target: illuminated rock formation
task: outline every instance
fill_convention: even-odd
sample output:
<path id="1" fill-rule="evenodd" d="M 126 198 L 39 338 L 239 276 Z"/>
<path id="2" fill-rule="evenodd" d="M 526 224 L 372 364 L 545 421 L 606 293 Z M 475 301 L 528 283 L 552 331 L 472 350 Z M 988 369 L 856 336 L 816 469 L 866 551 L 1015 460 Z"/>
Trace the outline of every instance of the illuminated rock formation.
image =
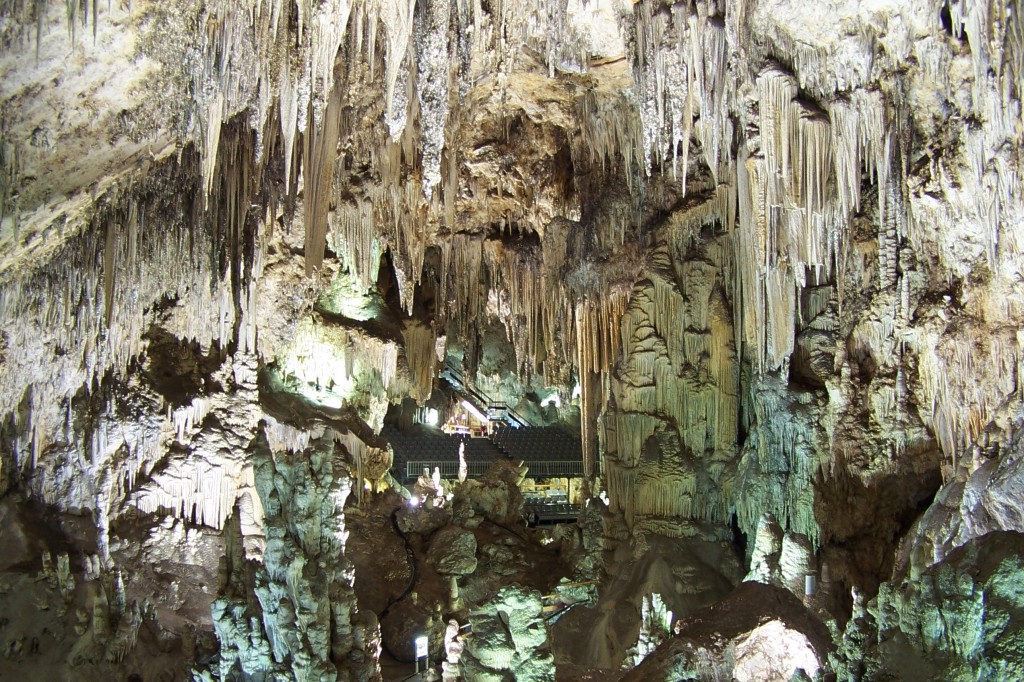
<path id="1" fill-rule="evenodd" d="M 617 667 L 638 637 L 644 596 L 656 592 L 680 619 L 726 595 L 743 577 L 784 587 L 835 628 L 850 658 L 863 632 L 910 636 L 878 614 L 867 626 L 857 608 L 921 611 L 912 584 L 994 532 L 1022 531 L 1019 434 L 1024 350 L 1023 9 L 1018 0 L 825 0 L 812 4 L 781 0 L 506 0 L 498 4 L 450 0 L 139 0 L 119 3 L 10 0 L 0 4 L 0 496 L 39 523 L 9 541 L 18 557 L 49 542 L 52 557 L 67 554 L 68 599 L 87 611 L 111 597 L 119 570 L 126 600 L 100 658 L 133 665 L 139 645 L 178 654 L 182 677 L 203 657 L 206 674 L 361 679 L 376 676 L 375 630 L 368 611 L 359 612 L 344 547 L 344 506 L 419 545 L 450 520 L 461 527 L 458 562 L 431 550 L 440 574 L 473 583 L 483 561 L 509 552 L 485 531 L 496 524 L 520 539 L 523 473 L 512 463 L 481 481 L 468 476 L 435 514 L 369 512 L 397 482 L 382 427 L 477 392 L 541 422 L 566 421 L 582 442 L 581 520 L 543 537 L 561 550 L 566 575 L 599 581 L 595 605 L 576 607 L 552 626 L 552 651 L 571 651 L 585 614 L 599 613 L 571 664 Z M 908 645 L 944 671 L 1016 670 L 1010 653 L 916 638 Z M 742 645 L 760 651 L 780 632 L 761 622 Z M 459 594 L 470 611 L 493 599 L 494 589 Z M 178 591 L 146 607 L 161 581 L 154 561 Z M 87 598 L 75 587 L 100 575 L 111 584 Z M 1010 563 L 1021 547 L 1006 533 L 998 552 Z M 9 660 L 35 667 L 20 643 L 18 629 Z M 22 563 L 10 563 L 13 584 L 26 585 Z M 888 666 L 880 641 L 870 665 Z M 438 375 L 460 372 L 458 391 Z"/>

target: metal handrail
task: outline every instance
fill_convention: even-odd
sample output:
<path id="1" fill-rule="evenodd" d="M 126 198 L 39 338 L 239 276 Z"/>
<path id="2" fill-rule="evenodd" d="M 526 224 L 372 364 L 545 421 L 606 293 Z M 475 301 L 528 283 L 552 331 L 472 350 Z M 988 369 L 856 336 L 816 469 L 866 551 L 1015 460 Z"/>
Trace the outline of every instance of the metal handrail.
<path id="1" fill-rule="evenodd" d="M 583 477 L 583 463 L 579 460 L 559 460 L 553 461 L 539 460 L 525 462 L 524 465 L 528 467 L 528 474 L 529 478 Z M 431 474 L 435 467 L 439 469 L 442 478 L 450 479 L 458 476 L 459 462 L 451 460 L 416 460 L 406 462 L 406 480 L 416 479 L 426 468 Z M 475 477 L 485 474 L 493 462 L 477 460 L 467 462 L 467 471 L 468 475 Z"/>
<path id="2" fill-rule="evenodd" d="M 505 402 L 494 400 L 475 387 L 467 384 L 462 370 L 451 361 L 446 359 L 444 368 L 458 384 L 458 388 L 466 395 L 478 403 L 477 408 L 486 407 L 489 416 L 492 409 L 502 407 L 510 419 L 523 427 L 529 427 L 533 425 Z"/>
<path id="3" fill-rule="evenodd" d="M 448 460 L 419 460 L 406 462 L 406 480 L 418 478 L 425 469 L 432 473 L 435 468 L 439 468 L 442 478 L 450 479 L 458 476 L 459 462 Z M 467 463 L 467 473 L 472 476 L 481 476 L 486 473 L 493 462 L 487 461 L 473 461 Z"/>

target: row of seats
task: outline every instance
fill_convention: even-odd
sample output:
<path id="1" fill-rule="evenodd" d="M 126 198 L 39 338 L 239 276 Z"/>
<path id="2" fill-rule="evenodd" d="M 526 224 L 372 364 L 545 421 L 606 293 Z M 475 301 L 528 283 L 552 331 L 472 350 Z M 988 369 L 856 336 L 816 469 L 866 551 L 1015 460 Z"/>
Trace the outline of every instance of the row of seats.
<path id="1" fill-rule="evenodd" d="M 472 463 L 491 462 L 497 459 L 508 458 L 526 463 L 537 477 L 581 475 L 582 451 L 578 438 L 560 427 L 531 427 L 518 429 L 507 427 L 497 428 L 489 439 L 454 436 L 418 424 L 404 431 L 387 424 L 381 434 L 391 443 L 394 454 L 394 470 L 404 477 L 407 462 L 458 462 L 460 444 L 464 446 L 467 461 Z"/>
<path id="2" fill-rule="evenodd" d="M 525 504 L 524 509 L 528 511 L 535 511 L 540 514 L 546 513 L 549 514 L 572 513 L 578 513 L 579 509 L 579 505 L 573 505 L 566 503 L 561 504 L 543 504 L 539 505 Z"/>
<path id="3" fill-rule="evenodd" d="M 458 462 L 460 445 L 464 445 L 467 462 L 489 462 L 506 457 L 493 443 L 486 439 L 473 439 L 447 435 L 441 432 L 418 425 L 404 432 L 391 425 L 386 425 L 381 433 L 391 445 L 394 453 L 393 469 L 404 477 L 407 462 L 414 461 Z"/>
<path id="4" fill-rule="evenodd" d="M 582 460 L 582 449 L 579 439 L 560 427 L 529 427 L 525 428 L 499 427 L 491 434 L 491 439 L 497 447 L 510 457 L 528 462 L 557 460 L 561 461 Z"/>

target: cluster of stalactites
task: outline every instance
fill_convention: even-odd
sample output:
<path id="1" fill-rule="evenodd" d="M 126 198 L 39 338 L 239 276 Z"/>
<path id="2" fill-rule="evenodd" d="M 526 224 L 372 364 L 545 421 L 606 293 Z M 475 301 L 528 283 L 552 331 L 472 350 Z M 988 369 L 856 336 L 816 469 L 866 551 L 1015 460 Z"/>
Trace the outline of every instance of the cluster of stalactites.
<path id="1" fill-rule="evenodd" d="M 36 467 L 29 478 L 32 492 L 41 502 L 63 510 L 89 510 L 93 512 L 97 530 L 97 546 L 101 557 L 108 558 L 111 515 L 116 513 L 140 480 L 145 480 L 163 457 L 171 429 L 170 421 L 160 411 L 155 396 L 135 385 L 126 388 L 119 386 L 113 392 L 108 385 L 103 388 L 104 399 L 97 396 L 87 398 L 97 410 L 87 418 L 75 418 L 79 408 L 69 398 L 62 406 L 66 418 L 54 431 L 51 424 L 40 422 L 30 409 L 28 425 L 21 424 L 15 413 L 15 434 L 12 445 L 14 468 L 24 474 L 29 464 Z M 32 463 L 22 461 L 23 448 L 18 439 L 27 427 L 35 442 L 52 453 L 61 451 L 62 457 L 47 456 L 38 461 L 39 449 L 31 449 Z"/>
<path id="2" fill-rule="evenodd" d="M 793 311 L 805 287 L 835 281 L 838 306 L 843 306 L 845 280 L 835 271 L 846 247 L 851 217 L 864 209 L 861 193 L 864 181 L 878 189 L 869 216 L 878 231 L 877 285 L 887 312 L 860 330 L 867 348 L 889 348 L 897 358 L 910 351 L 919 357 L 914 383 L 925 391 L 922 415 L 945 453 L 955 459 L 1015 390 L 1014 369 L 1020 362 L 1020 340 L 997 333 L 980 353 L 1001 369 L 999 389 L 980 395 L 969 377 L 977 376 L 966 357 L 980 352 L 966 336 L 939 344 L 938 331 L 919 320 L 912 326 L 910 276 L 898 267 L 898 247 L 906 239 L 914 250 L 940 237 L 971 244 L 970 248 L 936 246 L 941 267 L 956 277 L 966 277 L 982 263 L 994 274 L 996 291 L 1013 286 L 1000 281 L 1019 257 L 1020 247 L 1011 227 L 1020 220 L 1021 172 L 1013 151 L 1019 146 L 1021 35 L 1021 18 L 1004 4 L 966 0 L 949 4 L 954 36 L 967 36 L 973 73 L 969 100 L 957 97 L 957 46 L 933 25 L 934 34 L 901 48 L 917 57 L 914 87 L 933 90 L 946 102 L 963 102 L 964 114 L 986 122 L 981 126 L 965 126 L 957 153 L 931 156 L 925 177 L 933 180 L 929 189 L 910 176 L 909 115 L 901 102 L 887 101 L 878 90 L 861 87 L 863 80 L 845 79 L 850 91 L 835 97 L 836 87 L 807 81 L 814 59 L 795 60 L 794 75 L 768 70 L 758 78 L 760 146 L 741 151 L 738 181 L 740 216 L 737 245 L 740 261 L 758 264 L 737 273 L 745 306 L 742 342 L 761 371 L 776 369 L 786 363 L 793 346 Z M 878 387 L 875 412 L 879 419 L 898 417 L 906 401 L 907 381 L 901 362 L 894 385 Z M 1021 314 L 1015 297 L 1007 296 L 1002 306 L 979 300 L 975 307 L 990 325 L 1012 324 Z M 822 112 L 799 102 L 797 86 L 821 97 Z"/>
<path id="3" fill-rule="evenodd" d="M 334 0 L 322 3 L 297 0 L 295 13 L 285 0 L 261 0 L 245 10 L 222 0 L 195 10 L 205 31 L 200 37 L 201 68 L 191 76 L 191 89 L 198 94 L 198 139 L 202 150 L 205 193 L 212 192 L 223 123 L 246 110 L 259 139 L 257 157 L 267 151 L 263 141 L 272 126 L 282 143 L 286 185 L 291 187 L 302 165 L 306 195 L 307 271 L 317 268 L 322 258 L 340 123 L 341 87 L 335 87 L 337 69 L 355 75 L 358 64 L 340 64 L 343 57 L 361 61 L 371 77 L 383 65 L 384 108 L 382 125 L 392 143 L 400 143 L 413 120 L 418 121 L 415 151 L 404 158 L 419 160 L 418 195 L 408 197 L 395 216 L 395 224 L 422 226 L 421 220 L 407 220 L 430 205 L 437 187 L 456 180 L 451 173 L 442 173 L 443 158 L 455 156 L 450 147 L 451 102 L 463 99 L 477 74 L 498 73 L 500 87 L 505 87 L 503 76 L 526 66 L 540 53 L 552 76 L 556 69 L 582 70 L 586 64 L 585 42 L 575 31 L 563 3 L 552 0 L 523 0 L 503 3 L 488 9 L 466 1 L 429 3 L 419 6 L 407 0 Z M 361 232 L 358 240 L 348 240 L 363 266 L 374 233 Z M 412 248 L 403 276 L 410 282 L 417 282 L 422 264 Z M 386 192 L 396 194 L 400 173 L 381 173 Z M 388 231 L 387 216 L 376 216 L 379 230 Z M 448 188 L 444 201 L 451 210 L 455 188 Z M 296 137 L 304 138 L 304 154 L 297 154 Z M 409 247 L 411 240 L 405 239 L 391 248 Z M 376 274 L 359 272 L 363 278 Z"/>
<path id="4" fill-rule="evenodd" d="M 489 317 L 503 324 L 516 352 L 516 361 L 521 375 L 525 377 L 543 368 L 546 362 L 566 362 L 564 334 L 572 329 L 563 305 L 567 298 L 560 289 L 560 281 L 548 260 L 549 254 L 540 250 L 508 248 L 500 241 L 484 239 L 478 236 L 458 234 L 442 244 L 441 298 L 451 304 L 442 313 L 450 331 L 458 337 L 473 338 Z"/>
<path id="5" fill-rule="evenodd" d="M 134 358 L 140 358 L 146 350 L 145 332 L 154 320 L 153 304 L 159 301 L 173 301 L 161 324 L 178 338 L 197 342 L 203 349 L 232 339 L 237 322 L 236 293 L 230 274 L 220 270 L 217 252 L 228 247 L 225 232 L 237 233 L 227 214 L 234 210 L 217 199 L 205 221 L 188 225 L 183 218 L 192 214 L 190 192 L 171 195 L 168 186 L 179 186 L 189 164 L 176 167 L 170 161 L 143 185 L 128 184 L 113 190 L 91 215 L 65 227 L 73 236 L 29 277 L 13 278 L 0 284 L 0 325 L 9 346 L 20 350 L 7 356 L 0 377 L 0 414 L 18 413 L 17 406 L 27 395 L 29 409 L 33 448 L 46 448 L 47 434 L 57 433 L 64 421 L 63 405 L 83 387 L 90 392 L 110 371 L 122 376 Z M 160 229 L 151 229 L 159 215 Z"/>
<path id="6" fill-rule="evenodd" d="M 527 246 L 511 246 L 502 241 L 460 234 L 442 244 L 441 298 L 450 304 L 443 313 L 451 331 L 470 339 L 469 332 L 488 315 L 502 323 L 516 351 L 517 365 L 522 376 L 544 371 L 545 364 L 574 364 L 582 373 L 607 372 L 618 356 L 618 321 L 628 300 L 628 286 L 616 286 L 607 281 L 595 282 L 592 296 L 566 285 L 565 271 L 566 233 L 557 230 L 545 238 L 544 249 Z M 595 271 L 593 277 L 600 281 L 605 273 Z"/>
<path id="7" fill-rule="evenodd" d="M 884 107 L 877 98 L 858 90 L 849 104 L 836 105 L 831 118 L 797 101 L 797 86 L 792 76 L 777 70 L 767 70 L 758 77 L 760 147 L 754 152 L 741 148 L 737 166 L 738 220 L 735 236 L 738 262 L 737 285 L 742 301 L 742 318 L 738 320 L 739 338 L 757 371 L 774 371 L 785 365 L 793 351 L 798 294 L 805 286 L 816 286 L 833 279 L 849 218 L 859 206 L 862 168 L 885 189 L 879 195 L 888 192 L 893 149 L 892 134 L 885 125 Z M 886 201 L 879 199 L 880 219 L 885 222 Z M 895 258 L 882 269 L 895 268 Z M 893 233 L 893 249 L 900 235 Z"/>
<path id="8" fill-rule="evenodd" d="M 324 433 L 324 427 L 320 424 L 311 429 L 301 429 L 276 419 L 268 414 L 264 414 L 263 419 L 264 425 L 263 430 L 269 447 L 272 453 L 280 453 L 295 454 L 304 452 L 312 442 L 322 437 Z"/>
<path id="9" fill-rule="evenodd" d="M 535 373 L 551 380 L 564 375 L 564 367 L 574 367 L 581 384 L 581 406 L 588 420 L 583 429 L 588 468 L 592 471 L 596 452 L 595 418 L 603 409 L 606 392 L 600 385 L 619 356 L 620 322 L 629 300 L 630 284 L 615 284 L 599 266 L 592 265 L 578 280 L 589 282 L 588 289 L 567 283 L 565 265 L 570 236 L 568 230 L 549 230 L 545 236 L 542 248 L 509 243 L 476 235 L 457 234 L 441 244 L 442 266 L 439 299 L 448 303 L 441 311 L 448 332 L 459 338 L 475 338 L 489 319 L 503 325 L 515 351 L 518 374 L 526 381 Z"/>
<path id="10" fill-rule="evenodd" d="M 695 136 L 703 152 L 703 161 L 717 180 L 727 181 L 730 175 L 731 159 L 732 120 L 729 114 L 726 83 L 728 47 L 724 11 L 715 0 L 699 0 L 694 3 L 678 3 L 668 10 L 649 2 L 635 3 L 633 16 L 632 55 L 643 139 L 643 157 L 647 174 L 656 166 L 680 183 L 685 192 L 690 159 L 690 139 Z"/>
<path id="11" fill-rule="evenodd" d="M 173 414 L 176 441 L 180 447 L 169 454 L 163 466 L 130 495 L 132 504 L 144 513 L 164 512 L 189 521 L 221 529 L 241 498 L 250 498 L 246 503 L 247 514 L 261 515 L 261 508 L 253 505 L 255 479 L 252 464 L 247 455 L 247 449 L 254 439 L 261 413 L 257 405 L 255 356 L 238 354 L 218 371 L 217 377 L 235 390 L 208 399 L 200 398 Z M 215 427 L 203 421 L 208 414 L 216 414 Z M 249 515 L 245 521 L 251 525 L 257 522 Z"/>

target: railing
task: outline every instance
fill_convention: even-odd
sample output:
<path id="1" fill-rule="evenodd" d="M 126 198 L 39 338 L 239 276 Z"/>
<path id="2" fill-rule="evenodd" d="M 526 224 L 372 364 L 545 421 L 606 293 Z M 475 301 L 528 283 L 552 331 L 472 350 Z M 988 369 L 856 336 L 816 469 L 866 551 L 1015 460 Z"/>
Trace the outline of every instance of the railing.
<path id="1" fill-rule="evenodd" d="M 551 461 L 539 460 L 526 462 L 525 464 L 529 469 L 528 476 L 532 478 L 583 477 L 583 462 L 579 460 L 573 460 Z"/>
<path id="2" fill-rule="evenodd" d="M 441 478 L 452 479 L 458 477 L 459 461 L 429 460 L 431 461 L 422 460 L 420 461 L 406 461 L 406 480 L 415 480 L 427 469 L 430 474 L 435 468 L 440 468 Z M 492 464 L 488 461 L 472 461 L 467 463 L 467 472 L 469 476 L 478 477 L 486 473 Z"/>
<path id="3" fill-rule="evenodd" d="M 529 470 L 527 475 L 531 478 L 583 477 L 583 465 L 582 461 L 533 461 L 525 463 Z M 435 467 L 440 469 L 441 478 L 450 479 L 458 477 L 459 462 L 450 460 L 419 460 L 406 462 L 406 480 L 415 480 L 426 468 L 431 474 Z M 490 467 L 493 462 L 476 460 L 467 462 L 467 474 L 471 477 L 478 477 L 484 475 Z"/>

